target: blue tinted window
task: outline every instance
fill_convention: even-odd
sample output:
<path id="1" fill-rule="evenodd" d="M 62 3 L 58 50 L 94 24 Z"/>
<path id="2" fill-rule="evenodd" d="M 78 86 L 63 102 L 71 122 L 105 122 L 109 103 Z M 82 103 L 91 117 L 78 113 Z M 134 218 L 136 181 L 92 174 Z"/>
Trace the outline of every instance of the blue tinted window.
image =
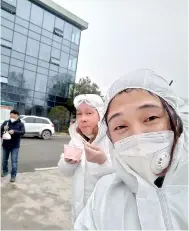
<path id="1" fill-rule="evenodd" d="M 1 76 L 8 77 L 8 71 L 9 65 L 4 63 L 1 63 Z"/>
<path id="2" fill-rule="evenodd" d="M 65 53 L 69 53 L 70 49 L 70 48 L 64 45 L 62 45 L 62 51 L 67 52 Z"/>
<path id="3" fill-rule="evenodd" d="M 20 18 L 16 16 L 16 23 L 22 26 L 23 27 L 28 28 L 29 24 L 30 23 L 26 21 L 21 18 Z"/>
<path id="4" fill-rule="evenodd" d="M 72 36 L 72 42 L 78 45 L 79 45 L 80 39 L 80 33 L 81 33 L 80 29 L 79 29 L 75 27 L 73 27 Z"/>
<path id="5" fill-rule="evenodd" d="M 15 51 L 12 51 L 11 57 L 24 61 L 24 59 L 25 55 Z"/>
<path id="6" fill-rule="evenodd" d="M 38 91 L 34 92 L 34 97 L 42 100 L 45 100 L 46 96 L 46 94 L 45 93 L 37 92 Z"/>
<path id="7" fill-rule="evenodd" d="M 27 36 L 28 32 L 28 29 L 25 28 L 16 24 L 15 25 L 15 31 L 16 31 Z"/>
<path id="8" fill-rule="evenodd" d="M 31 90 L 27 90 L 27 96 L 29 97 L 33 97 L 34 93 L 35 92 Z M 24 89 L 22 89 L 21 95 L 25 96 L 24 95 L 26 94 L 26 90 Z M 26 73 L 30 75 L 30 72 L 29 71 Z M 24 72 L 25 72 L 25 71 L 24 70 Z"/>
<path id="9" fill-rule="evenodd" d="M 42 25 L 43 15 L 43 11 L 44 13 L 43 9 L 33 4 L 32 3 L 31 14 L 30 21 L 34 24 L 39 25 L 37 26 L 41 26 Z"/>
<path id="10" fill-rule="evenodd" d="M 7 12 L 2 9 L 1 10 L 1 17 L 3 17 L 10 20 L 10 21 L 14 21 L 15 19 L 15 15 L 13 15 Z"/>
<path id="11" fill-rule="evenodd" d="M 6 19 L 2 18 L 1 19 L 1 25 L 2 25 L 11 29 L 12 31 L 14 27 L 14 23 Z"/>
<path id="12" fill-rule="evenodd" d="M 63 45 L 68 46 L 66 47 L 70 47 L 71 46 L 71 42 L 65 39 L 63 39 Z"/>
<path id="13" fill-rule="evenodd" d="M 27 37 L 23 35 L 16 32 L 14 32 L 13 47 L 13 49 L 22 53 L 25 53 L 26 47 Z"/>
<path id="14" fill-rule="evenodd" d="M 30 24 L 29 26 L 30 30 L 31 30 L 39 34 L 41 34 L 41 28 L 31 23 Z"/>
<path id="15" fill-rule="evenodd" d="M 47 89 L 47 93 L 46 98 L 51 101 L 54 101 L 55 99 L 55 95 L 51 94 L 50 93 L 50 89 Z M 48 95 L 48 93 L 49 93 L 49 94 Z"/>
<path id="16" fill-rule="evenodd" d="M 47 90 L 47 94 L 56 96 L 56 88 L 48 88 Z M 53 100 L 52 97 L 50 100 L 54 101 Z M 55 101 L 55 98 L 54 99 Z"/>
<path id="17" fill-rule="evenodd" d="M 29 56 L 26 56 L 25 61 L 32 64 L 37 65 L 37 59 Z"/>
<path id="18" fill-rule="evenodd" d="M 74 27 L 70 24 L 66 22 L 65 21 L 64 34 L 64 38 L 70 41 L 71 41 L 72 37 L 72 27 Z"/>
<path id="19" fill-rule="evenodd" d="M 42 29 L 42 35 L 48 38 L 52 39 L 53 36 L 54 35 L 46 30 Z"/>
<path id="20" fill-rule="evenodd" d="M 58 66 L 53 64 L 50 64 L 50 69 L 54 71 L 58 72 Z"/>
<path id="21" fill-rule="evenodd" d="M 69 63 L 68 68 L 69 69 L 73 71 L 76 71 L 77 62 L 77 58 L 73 56 L 70 55 L 69 59 Z"/>
<path id="22" fill-rule="evenodd" d="M 79 51 L 79 45 L 72 43 L 71 45 L 71 49 L 78 51 Z"/>
<path id="23" fill-rule="evenodd" d="M 39 41 L 40 39 L 40 35 L 39 34 L 32 31 L 29 31 L 29 32 L 28 36 Z"/>
<path id="24" fill-rule="evenodd" d="M 44 13 L 43 28 L 51 32 L 53 32 L 54 28 L 55 16 L 46 11 Z"/>
<path id="25" fill-rule="evenodd" d="M 10 57 L 2 55 L 1 56 L 1 62 L 9 64 L 10 60 Z"/>
<path id="26" fill-rule="evenodd" d="M 61 19 L 57 17 L 56 16 L 55 23 L 55 27 L 62 31 L 64 30 L 64 21 Z"/>
<path id="27" fill-rule="evenodd" d="M 45 44 L 41 43 L 40 46 L 39 58 L 42 60 L 49 62 L 50 60 L 50 55 L 51 47 Z"/>
<path id="28" fill-rule="evenodd" d="M 24 62 L 13 58 L 11 58 L 11 60 L 10 64 L 18 67 L 23 68 L 24 64 Z"/>
<path id="29" fill-rule="evenodd" d="M 35 72 L 37 68 L 37 66 L 29 63 L 25 63 L 25 67 L 24 65 L 25 69 L 30 70 Z"/>
<path id="30" fill-rule="evenodd" d="M 34 98 L 33 103 L 35 105 L 44 106 L 45 104 L 45 100 L 42 100 Z M 37 114 L 37 113 L 36 112 L 36 114 Z"/>
<path id="31" fill-rule="evenodd" d="M 44 44 L 51 45 L 52 44 L 52 40 L 47 38 L 48 37 L 41 36 L 41 42 L 46 43 Z"/>
<path id="32" fill-rule="evenodd" d="M 49 67 L 49 63 L 47 62 L 45 62 L 41 60 L 39 60 L 38 63 L 39 66 L 43 67 L 48 69 Z"/>
<path id="33" fill-rule="evenodd" d="M 57 75 L 57 71 L 54 71 L 50 70 L 49 72 L 49 76 L 52 77 L 58 76 Z"/>
<path id="34" fill-rule="evenodd" d="M 57 91 L 57 96 L 66 97 L 67 97 L 68 89 L 68 84 L 63 82 L 62 82 L 58 84 Z M 57 98 L 56 96 L 56 101 L 62 102 L 62 100 L 61 99 L 57 99 L 60 97 Z"/>
<path id="35" fill-rule="evenodd" d="M 4 0 L 2 1 L 6 2 L 12 6 L 16 7 L 16 4 L 17 0 Z"/>
<path id="36" fill-rule="evenodd" d="M 54 102 L 50 101 L 48 101 L 47 104 L 47 106 L 52 107 L 54 107 Z"/>
<path id="37" fill-rule="evenodd" d="M 69 70 L 68 71 L 67 77 L 68 81 L 69 82 L 74 83 L 75 81 L 76 72 Z"/>
<path id="38" fill-rule="evenodd" d="M 52 46 L 53 46 L 58 49 L 61 49 L 61 44 L 55 41 L 54 40 Z"/>
<path id="39" fill-rule="evenodd" d="M 55 77 L 49 77 L 48 80 L 48 88 L 50 89 L 54 88 L 57 84 L 58 81 L 57 76 L 53 76 Z M 51 93 L 52 95 L 52 92 Z"/>
<path id="40" fill-rule="evenodd" d="M 78 52 L 74 50 L 71 49 L 70 52 L 70 54 L 76 57 L 78 56 Z"/>
<path id="41" fill-rule="evenodd" d="M 66 74 L 67 73 L 67 69 L 60 67 L 59 68 L 59 73 Z"/>
<path id="42" fill-rule="evenodd" d="M 61 52 L 60 65 L 61 66 L 65 68 L 68 68 L 68 64 L 69 56 L 67 53 L 63 52 Z"/>
<path id="43" fill-rule="evenodd" d="M 7 48 L 3 47 L 1 47 L 1 54 L 5 55 L 10 56 L 11 50 Z"/>
<path id="44" fill-rule="evenodd" d="M 47 76 L 39 74 L 37 74 L 36 80 L 35 91 L 44 92 L 45 93 L 46 92 L 47 82 Z"/>
<path id="45" fill-rule="evenodd" d="M 22 18 L 28 21 L 29 21 L 30 12 L 31 4 L 29 1 L 17 0 L 17 5 L 16 14 Z"/>
<path id="46" fill-rule="evenodd" d="M 42 68 L 43 67 L 38 67 L 37 72 L 45 75 L 48 75 L 48 69 Z"/>
<path id="47" fill-rule="evenodd" d="M 33 39 L 29 38 L 28 39 L 27 49 L 26 53 L 31 56 L 36 57 L 38 57 L 39 47 L 39 42 Z"/>
<path id="48" fill-rule="evenodd" d="M 1 37 L 5 39 L 5 40 L 12 41 L 13 33 L 13 31 L 5 27 L 1 26 Z"/>
<path id="49" fill-rule="evenodd" d="M 35 79 L 36 73 L 31 71 L 25 70 L 24 69 L 23 82 L 23 88 L 28 89 L 34 90 L 35 84 Z"/>
<path id="50" fill-rule="evenodd" d="M 60 50 L 57 49 L 53 47 L 51 51 L 51 57 L 55 58 L 59 60 L 60 58 Z"/>
<path id="51" fill-rule="evenodd" d="M 62 37 L 56 36 L 58 35 L 53 35 L 53 40 L 59 43 L 63 42 L 62 41 Z"/>
<path id="52" fill-rule="evenodd" d="M 21 87 L 22 87 L 23 75 L 23 70 L 24 69 L 20 68 L 14 66 L 10 66 L 8 80 L 8 84 L 12 86 Z"/>
<path id="53" fill-rule="evenodd" d="M 16 94 L 9 93 L 7 94 L 8 100 L 14 101 L 18 101 L 19 103 L 20 99 L 20 96 Z"/>
<path id="54" fill-rule="evenodd" d="M 25 115 L 31 115 L 31 107 L 33 100 L 33 98 L 31 98 L 25 95 L 26 96 L 21 96 L 20 98 L 21 102 L 25 103 L 26 107 L 25 108 Z M 26 105 L 27 104 L 29 105 Z"/>

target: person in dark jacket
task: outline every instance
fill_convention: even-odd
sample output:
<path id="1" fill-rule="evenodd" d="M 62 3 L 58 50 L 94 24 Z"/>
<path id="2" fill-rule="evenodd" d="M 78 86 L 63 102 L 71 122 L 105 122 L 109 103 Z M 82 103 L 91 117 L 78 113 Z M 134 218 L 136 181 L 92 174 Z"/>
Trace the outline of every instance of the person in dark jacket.
<path id="1" fill-rule="evenodd" d="M 3 149 L 2 168 L 2 172 L 1 176 L 4 177 L 8 174 L 8 162 L 10 152 L 11 154 L 11 162 L 12 166 L 11 177 L 10 182 L 15 182 L 16 178 L 18 161 L 18 155 L 20 146 L 20 142 L 21 136 L 25 134 L 25 129 L 24 125 L 19 118 L 19 112 L 15 110 L 12 110 L 10 113 L 10 119 L 4 122 L 1 126 L 1 138 L 6 130 L 11 135 L 11 139 L 7 140 L 3 139 L 3 141 L 2 145 Z"/>

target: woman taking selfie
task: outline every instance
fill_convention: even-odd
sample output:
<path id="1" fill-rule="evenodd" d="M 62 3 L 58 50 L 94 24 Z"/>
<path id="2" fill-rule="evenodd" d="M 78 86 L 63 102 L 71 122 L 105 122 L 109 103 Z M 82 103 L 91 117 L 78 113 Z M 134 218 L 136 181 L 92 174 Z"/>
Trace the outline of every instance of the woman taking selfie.
<path id="1" fill-rule="evenodd" d="M 105 109 L 104 126 L 110 139 L 110 153 L 113 157 L 113 164 L 116 173 L 106 176 L 99 180 L 85 208 L 81 213 L 75 223 L 75 230 L 79 229 L 84 230 L 148 230 L 188 230 L 188 121 L 188 117 L 178 111 L 180 99 L 174 94 L 170 86 L 163 78 L 148 70 L 139 70 L 117 80 L 109 90 L 105 102 Z"/>
<path id="2" fill-rule="evenodd" d="M 98 180 L 104 175 L 112 173 L 112 167 L 111 160 L 109 154 L 109 143 L 108 139 L 105 135 L 101 135 L 103 130 L 98 126 L 102 116 L 103 102 L 101 97 L 94 94 L 78 95 L 74 100 L 74 105 L 76 109 L 76 123 L 72 124 L 69 129 L 69 133 L 71 137 L 71 141 L 67 147 L 66 152 L 62 154 L 59 162 L 58 166 L 61 172 L 66 176 L 71 177 L 73 176 L 72 191 L 72 202 L 73 206 L 72 210 L 73 216 L 73 223 L 78 215 L 84 207 L 94 188 Z M 75 158 L 80 149 L 81 151 L 81 158 Z"/>

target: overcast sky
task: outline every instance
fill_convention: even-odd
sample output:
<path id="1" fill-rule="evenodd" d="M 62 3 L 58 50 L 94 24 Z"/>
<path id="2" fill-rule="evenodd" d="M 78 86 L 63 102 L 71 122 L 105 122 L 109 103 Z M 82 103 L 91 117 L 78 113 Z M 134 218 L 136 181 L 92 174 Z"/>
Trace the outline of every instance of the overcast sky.
<path id="1" fill-rule="evenodd" d="M 105 93 L 110 85 L 119 77 L 124 75 L 128 72 L 140 68 L 148 68 L 153 70 L 164 77 L 169 81 L 174 79 L 173 88 L 180 96 L 187 97 L 188 95 L 188 21 L 187 17 L 188 11 L 187 0 L 54 0 L 54 1 L 73 13 L 80 17 L 89 23 L 89 29 L 82 32 L 79 58 L 76 81 L 82 77 L 88 76 L 99 85 L 100 89 Z"/>

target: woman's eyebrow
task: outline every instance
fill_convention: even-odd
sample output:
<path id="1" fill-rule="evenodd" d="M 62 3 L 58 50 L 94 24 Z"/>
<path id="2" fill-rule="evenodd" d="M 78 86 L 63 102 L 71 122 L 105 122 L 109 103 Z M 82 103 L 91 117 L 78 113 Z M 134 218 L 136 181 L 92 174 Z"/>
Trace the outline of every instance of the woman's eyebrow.
<path id="1" fill-rule="evenodd" d="M 162 109 L 162 107 L 158 105 L 154 104 L 144 104 L 140 106 L 136 109 L 138 110 L 151 108 L 155 108 Z"/>
<path id="2" fill-rule="evenodd" d="M 119 112 L 121 113 L 116 113 L 111 116 L 108 120 L 107 122 L 109 123 L 112 119 L 114 119 L 123 115 L 123 113 Z"/>

